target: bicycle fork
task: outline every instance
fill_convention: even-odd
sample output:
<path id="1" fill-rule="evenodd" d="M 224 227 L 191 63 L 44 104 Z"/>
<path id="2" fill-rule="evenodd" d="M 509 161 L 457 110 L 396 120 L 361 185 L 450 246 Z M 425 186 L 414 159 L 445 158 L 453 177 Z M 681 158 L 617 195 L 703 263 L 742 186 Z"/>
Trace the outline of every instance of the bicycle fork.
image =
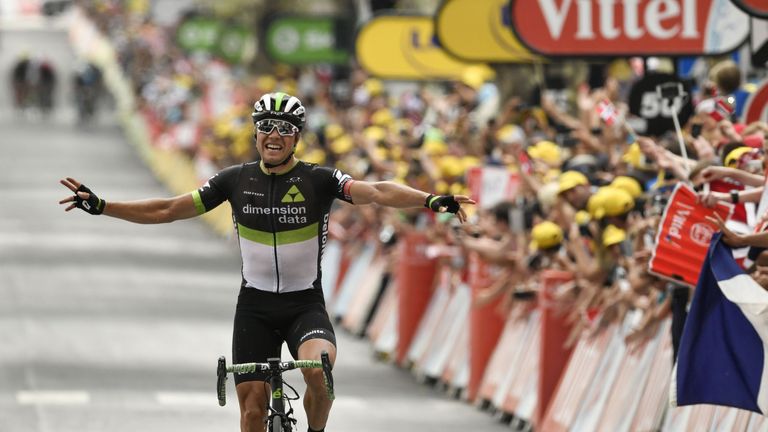
<path id="1" fill-rule="evenodd" d="M 291 422 L 286 414 L 285 409 L 284 392 L 282 376 L 279 374 L 270 376 L 269 381 L 271 392 L 269 413 L 267 423 L 270 427 L 269 432 L 292 432 L 292 427 Z M 280 358 L 271 358 L 266 361 L 270 366 L 272 370 L 279 370 Z"/>

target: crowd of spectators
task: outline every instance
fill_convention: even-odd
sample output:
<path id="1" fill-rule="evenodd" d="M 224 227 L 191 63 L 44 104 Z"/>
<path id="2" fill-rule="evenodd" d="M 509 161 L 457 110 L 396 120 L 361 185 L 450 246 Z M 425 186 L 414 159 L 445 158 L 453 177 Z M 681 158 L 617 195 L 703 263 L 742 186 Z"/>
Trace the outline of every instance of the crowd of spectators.
<path id="1" fill-rule="evenodd" d="M 708 182 L 711 192 L 701 192 L 705 202 L 732 201 L 731 191 L 763 185 L 764 140 L 768 127 L 765 123 L 742 124 L 714 116 L 716 96 L 726 97 L 738 89 L 744 72 L 732 61 L 723 61 L 714 66 L 693 97 L 697 110 L 681 130 L 687 151 L 683 158 L 675 132 L 656 137 L 636 135 L 620 120 L 609 125 L 601 119 L 597 105 L 609 100 L 621 119 L 629 117 L 626 89 L 646 71 L 620 59 L 604 68 L 600 86 L 578 85 L 570 110 L 543 92 L 535 106 L 528 95 L 502 98 L 493 82 L 469 67 L 459 81 L 395 86 L 370 76 L 355 66 L 341 84 L 327 67 L 274 66 L 268 73 L 225 64 L 209 56 L 185 53 L 174 45 L 173 30 L 159 27 L 150 20 L 121 13 L 119 3 L 102 2 L 88 10 L 90 16 L 113 41 L 125 74 L 132 81 L 140 110 L 151 127 L 154 145 L 180 149 L 195 161 L 201 181 L 228 165 L 255 160 L 251 119 L 252 104 L 263 92 L 282 91 L 298 96 L 307 107 L 307 125 L 296 153 L 300 159 L 341 169 L 356 178 L 393 180 L 439 194 L 469 194 L 465 175 L 471 167 L 503 166 L 520 182 L 515 196 L 489 207 L 481 204 L 467 224 L 457 226 L 451 218 L 436 217 L 432 223 L 423 224 L 432 214 L 419 210 L 399 211 L 342 205 L 334 214 L 333 235 L 347 243 L 376 240 L 387 250 L 407 229 L 425 230 L 434 244 L 448 246 L 440 264 L 462 276 L 469 254 L 476 254 L 486 263 L 491 282 L 473 299 L 477 307 L 497 301 L 496 312 L 503 314 L 536 298 L 541 271 L 555 269 L 573 273 L 573 281 L 559 287 L 555 300 L 574 325 L 569 343 L 632 316 L 626 342 L 633 345 L 656 334 L 660 321 L 673 314 L 673 339 L 679 338 L 690 289 L 647 272 L 659 220 L 669 195 L 677 182 L 691 182 L 699 190 Z M 739 201 L 736 206 L 733 229 L 752 221 L 749 208 Z M 750 243 L 745 237 L 730 233 L 731 242 Z M 758 265 L 756 276 L 766 272 Z"/>

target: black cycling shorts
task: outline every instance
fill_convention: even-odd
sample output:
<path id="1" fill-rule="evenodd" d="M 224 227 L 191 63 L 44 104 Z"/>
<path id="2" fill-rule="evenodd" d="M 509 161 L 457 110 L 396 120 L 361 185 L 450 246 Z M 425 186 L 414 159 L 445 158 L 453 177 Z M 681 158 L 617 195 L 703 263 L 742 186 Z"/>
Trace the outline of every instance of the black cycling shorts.
<path id="1" fill-rule="evenodd" d="M 309 289 L 301 291 L 276 294 L 252 288 L 241 288 L 235 315 L 233 335 L 233 362 L 237 364 L 255 362 L 266 362 L 268 358 L 281 357 L 282 342 L 286 342 L 292 356 L 297 359 L 299 346 L 305 341 L 313 339 L 325 339 L 336 345 L 335 334 L 326 310 L 322 289 Z M 266 381 L 266 375 L 260 372 L 248 374 L 235 374 L 235 383 L 250 381 Z"/>

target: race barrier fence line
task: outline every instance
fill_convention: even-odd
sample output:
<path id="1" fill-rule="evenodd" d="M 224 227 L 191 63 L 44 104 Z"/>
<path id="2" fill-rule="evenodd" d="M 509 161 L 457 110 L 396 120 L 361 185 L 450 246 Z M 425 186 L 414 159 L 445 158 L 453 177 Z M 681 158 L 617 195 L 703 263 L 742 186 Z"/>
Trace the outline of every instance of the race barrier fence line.
<path id="1" fill-rule="evenodd" d="M 457 280 L 447 266 L 425 255 L 427 238 L 419 234 L 405 237 L 406 245 L 400 245 L 391 280 L 382 284 L 385 275 L 379 250 L 370 255 L 371 244 L 359 249 L 352 261 L 338 291 L 349 298 L 344 310 L 335 309 L 342 326 L 356 333 L 363 323 L 361 316 L 370 316 L 364 331 L 379 356 L 411 371 L 418 381 L 435 384 L 466 401 L 489 409 L 489 415 L 513 420 L 513 427 L 545 431 L 694 431 L 705 430 L 760 431 L 768 427 L 763 416 L 733 408 L 708 406 L 670 408 L 668 402 L 669 379 L 672 368 L 672 351 L 669 318 L 661 321 L 652 336 L 640 343 L 627 346 L 624 340 L 641 318 L 638 312 L 630 311 L 623 321 L 579 337 L 571 348 L 564 345 L 571 329 L 562 312 L 552 307 L 551 294 L 562 284 L 571 280 L 571 274 L 557 271 L 542 271 L 539 300 L 515 301 L 504 316 L 497 309 L 477 308 L 472 301 L 478 290 L 492 279 L 492 271 L 479 265 L 468 272 L 467 281 Z M 478 347 L 475 332 L 484 330 L 490 314 L 499 316 L 500 327 L 490 324 L 493 342 L 485 358 L 472 353 Z M 469 390 L 473 383 L 474 368 L 481 370 L 474 396 Z M 354 271 L 359 262 L 366 262 L 366 271 Z M 414 278 L 412 272 L 429 272 Z M 342 264 L 327 263 L 333 268 Z M 338 253 L 335 260 L 346 254 Z"/>

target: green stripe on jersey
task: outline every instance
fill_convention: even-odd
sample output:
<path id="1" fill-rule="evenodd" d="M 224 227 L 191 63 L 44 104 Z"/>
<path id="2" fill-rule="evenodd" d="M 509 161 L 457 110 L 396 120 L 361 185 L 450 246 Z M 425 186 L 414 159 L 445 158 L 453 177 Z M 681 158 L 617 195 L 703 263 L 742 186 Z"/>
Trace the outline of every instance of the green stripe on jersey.
<path id="1" fill-rule="evenodd" d="M 275 111 L 281 111 L 281 107 L 283 99 L 283 98 L 288 95 L 285 93 L 279 92 L 276 95 L 276 97 L 275 104 L 276 102 Z"/>
<path id="2" fill-rule="evenodd" d="M 314 223 L 305 227 L 294 230 L 282 231 L 276 234 L 277 246 L 301 242 L 317 237 L 318 233 L 318 223 Z M 238 230 L 240 237 L 258 243 L 270 246 L 274 246 L 273 239 L 275 238 L 271 232 L 260 231 L 246 227 L 238 223 Z"/>
<path id="3" fill-rule="evenodd" d="M 199 216 L 200 215 L 206 213 L 206 210 L 201 198 L 200 193 L 197 189 L 191 193 L 194 202 L 195 208 Z"/>

